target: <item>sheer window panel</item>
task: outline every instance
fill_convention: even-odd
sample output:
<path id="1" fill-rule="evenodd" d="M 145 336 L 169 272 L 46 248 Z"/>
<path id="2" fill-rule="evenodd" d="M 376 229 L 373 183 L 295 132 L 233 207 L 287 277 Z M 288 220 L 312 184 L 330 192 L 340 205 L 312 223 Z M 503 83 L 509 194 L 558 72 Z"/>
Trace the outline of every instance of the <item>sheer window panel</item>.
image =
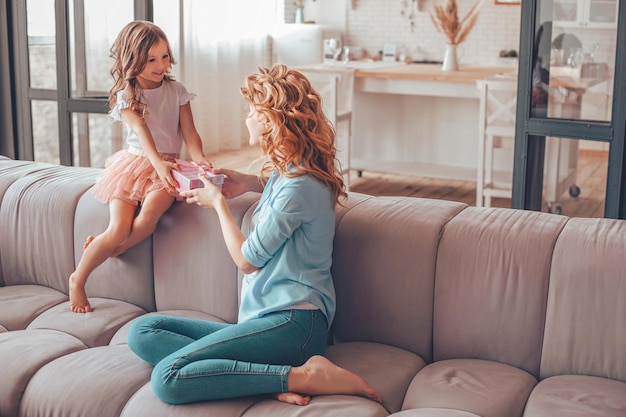
<path id="1" fill-rule="evenodd" d="M 546 141 L 546 150 L 544 166 L 544 191 L 542 211 L 566 215 L 572 217 L 604 217 L 604 209 L 606 198 L 608 159 L 608 144 L 596 141 L 548 137 Z"/>
<path id="2" fill-rule="evenodd" d="M 201 0 L 188 0 L 182 3 L 163 0 L 154 0 L 154 22 L 165 30 L 172 45 L 177 63 L 172 71 L 189 91 L 197 95 L 191 104 L 197 129 L 202 139 L 204 150 L 208 155 L 224 150 L 240 149 L 248 144 L 248 134 L 245 124 L 245 117 L 248 111 L 238 91 L 245 77 L 257 71 L 259 66 L 269 66 L 271 61 L 269 35 L 277 21 L 278 7 L 276 0 L 233 0 L 226 2 L 217 2 Z M 178 25 L 174 24 L 173 16 L 178 17 Z"/>

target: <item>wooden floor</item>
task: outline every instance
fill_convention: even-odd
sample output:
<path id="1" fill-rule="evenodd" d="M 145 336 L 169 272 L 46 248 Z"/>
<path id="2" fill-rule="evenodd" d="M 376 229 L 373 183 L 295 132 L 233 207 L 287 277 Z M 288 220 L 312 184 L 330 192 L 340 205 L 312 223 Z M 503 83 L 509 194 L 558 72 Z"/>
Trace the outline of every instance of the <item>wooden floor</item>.
<path id="1" fill-rule="evenodd" d="M 351 172 L 350 183 L 350 191 L 379 196 L 403 196 L 432 198 L 464 202 L 470 205 L 475 205 L 476 199 L 476 186 L 474 181 L 444 180 L 422 177 L 404 176 L 372 172 L 365 172 L 359 177 L 356 172 Z M 608 156 L 606 152 L 580 150 L 576 175 L 576 184 L 580 189 L 580 194 L 576 198 L 571 197 L 567 191 L 561 196 L 558 202 L 562 214 L 571 217 L 603 217 Z M 234 168 L 241 171 L 257 173 L 261 162 L 253 162 L 262 155 L 259 148 L 246 147 L 238 151 L 227 151 L 209 156 L 215 167 Z M 493 199 L 492 207 L 510 207 L 510 199 Z M 542 211 L 548 211 L 547 203 Z"/>

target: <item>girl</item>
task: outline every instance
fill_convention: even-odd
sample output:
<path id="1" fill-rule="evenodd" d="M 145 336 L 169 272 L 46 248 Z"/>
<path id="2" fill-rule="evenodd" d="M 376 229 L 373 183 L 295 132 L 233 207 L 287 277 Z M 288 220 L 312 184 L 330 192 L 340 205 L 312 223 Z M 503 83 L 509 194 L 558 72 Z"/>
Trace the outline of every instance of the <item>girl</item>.
<path id="1" fill-rule="evenodd" d="M 260 73 L 247 78 L 241 92 L 251 109 L 246 121 L 252 145 L 260 145 L 270 162 L 262 172 L 272 171 L 268 181 L 229 170 L 214 170 L 225 175 L 224 194 L 205 180 L 205 188 L 181 193 L 187 202 L 216 210 L 228 250 L 236 265 L 245 273 L 238 323 L 231 324 L 165 316 L 143 317 L 133 322 L 128 338 L 129 347 L 138 355 L 155 366 L 152 375 L 152 385 L 155 392 L 163 401 L 174 404 L 272 393 L 278 400 L 301 405 L 309 404 L 311 395 L 334 394 L 355 394 L 380 402 L 380 395 L 363 379 L 323 358 L 328 330 L 335 312 L 335 292 L 330 272 L 335 223 L 335 206 L 346 194 L 341 174 L 335 166 L 334 130 L 323 114 L 320 96 L 303 75 L 279 64 L 270 69 L 260 68 Z M 233 197 L 248 191 L 264 192 L 252 218 L 251 230 L 246 238 L 234 220 L 224 196 Z"/>
<path id="2" fill-rule="evenodd" d="M 189 101 L 195 97 L 170 75 L 171 66 L 175 63 L 167 37 L 161 29 L 152 23 L 144 21 L 133 21 L 125 26 L 119 34 L 111 49 L 111 57 L 116 59 L 111 71 L 114 81 L 109 98 L 112 118 L 124 121 L 127 128 L 127 150 L 120 151 L 107 160 L 103 174 L 97 179 L 93 192 L 98 200 L 109 204 L 110 218 L 108 227 L 101 235 L 87 238 L 83 255 L 76 269 L 69 278 L 70 309 L 78 314 L 92 311 L 85 292 L 85 284 L 91 272 L 108 258 L 123 253 L 152 234 L 160 217 L 171 205 L 177 195 L 175 188 L 177 184 L 170 171 L 179 166 L 175 163 L 184 142 L 193 161 L 199 164 L 211 165 L 203 153 L 201 140 L 195 127 Z"/>

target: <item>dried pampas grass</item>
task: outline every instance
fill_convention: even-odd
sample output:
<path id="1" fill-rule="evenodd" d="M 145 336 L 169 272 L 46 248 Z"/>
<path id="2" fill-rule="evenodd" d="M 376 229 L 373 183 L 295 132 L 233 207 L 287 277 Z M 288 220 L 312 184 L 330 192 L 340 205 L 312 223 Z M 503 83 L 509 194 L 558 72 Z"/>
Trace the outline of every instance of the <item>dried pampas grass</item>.
<path id="1" fill-rule="evenodd" d="M 458 13 L 458 8 L 456 0 L 445 0 L 444 4 L 435 4 L 430 12 L 430 17 L 437 30 L 444 33 L 448 40 L 448 44 L 457 45 L 464 41 L 475 24 L 478 18 L 480 8 L 482 4 L 483 0 L 478 0 L 472 7 L 463 19 L 459 20 Z"/>

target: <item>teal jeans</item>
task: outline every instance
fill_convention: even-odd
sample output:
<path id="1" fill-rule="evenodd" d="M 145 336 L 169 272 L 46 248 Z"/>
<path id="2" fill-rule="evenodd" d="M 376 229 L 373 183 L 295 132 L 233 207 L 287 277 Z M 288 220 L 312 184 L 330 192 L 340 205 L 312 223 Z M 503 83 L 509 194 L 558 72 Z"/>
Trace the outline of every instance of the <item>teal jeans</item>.
<path id="1" fill-rule="evenodd" d="M 324 354 L 328 327 L 326 317 L 318 310 L 286 310 L 236 324 L 230 324 L 170 316 L 145 316 L 134 321 L 128 334 L 128 345 L 140 358 L 154 365 L 151 381 L 155 394 L 166 403 L 178 404 L 262 394 L 288 392 L 287 375 L 292 366 L 299 366 L 312 356 Z"/>

